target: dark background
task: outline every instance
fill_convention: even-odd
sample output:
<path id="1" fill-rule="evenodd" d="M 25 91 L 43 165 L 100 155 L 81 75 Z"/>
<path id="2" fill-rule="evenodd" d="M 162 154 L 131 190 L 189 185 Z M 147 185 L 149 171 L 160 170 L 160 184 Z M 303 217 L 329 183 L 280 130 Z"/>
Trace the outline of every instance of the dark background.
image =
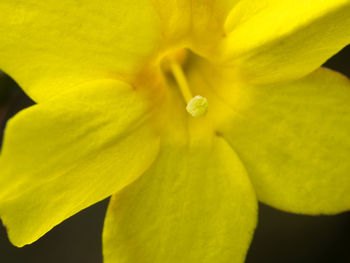
<path id="1" fill-rule="evenodd" d="M 350 212 L 334 216 L 306 216 L 286 213 L 276 210 L 260 203 L 259 222 L 255 235 L 247 257 L 246 263 L 350 263 Z M 108 200 L 106 200 L 84 210 L 62 223 L 36 242 L 23 248 L 16 248 L 9 243 L 4 227 L 0 223 L 0 263 L 79 263 L 102 263 L 102 252 L 101 237 L 103 222 Z M 30 100 L 12 80 L 5 76 L 0 76 L 0 120 L 1 126 L 0 137 L 7 119 L 20 110 L 32 104 Z M 350 77 L 350 45 L 327 62 L 326 66 L 341 72 Z"/>

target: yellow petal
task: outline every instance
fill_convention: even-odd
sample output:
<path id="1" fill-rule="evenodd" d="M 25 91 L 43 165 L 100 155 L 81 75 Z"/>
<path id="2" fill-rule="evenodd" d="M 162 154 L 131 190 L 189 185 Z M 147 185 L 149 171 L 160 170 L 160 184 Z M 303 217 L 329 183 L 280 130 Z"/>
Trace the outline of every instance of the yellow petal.
<path id="1" fill-rule="evenodd" d="M 10 240 L 18 247 L 33 242 L 62 221 L 81 210 L 121 189 L 134 180 L 148 168 L 158 151 L 158 138 L 149 122 L 152 112 L 138 93 L 125 84 L 112 80 L 102 80 L 71 91 L 50 101 L 36 105 L 25 110 L 10 120 L 6 129 L 3 147 L 0 157 L 0 216 L 7 228 Z"/>
<path id="2" fill-rule="evenodd" d="M 153 0 L 154 5 L 159 15 L 162 22 L 162 30 L 165 42 L 171 45 L 182 45 L 189 46 L 199 52 L 205 52 L 209 56 L 208 51 L 214 47 L 224 34 L 224 26 L 225 20 L 231 9 L 239 0 L 175 0 L 168 1 L 160 0 Z"/>
<path id="3" fill-rule="evenodd" d="M 349 193 L 350 183 L 350 90 L 350 81 L 343 76 L 327 69 L 319 69 L 312 74 L 302 79 L 289 84 L 257 87 L 245 87 L 241 90 L 241 94 L 249 95 L 251 101 L 246 105 L 229 103 L 231 108 L 225 108 L 232 113 L 231 119 L 224 126 L 221 131 L 240 156 L 246 168 L 256 190 L 259 200 L 277 208 L 288 211 L 313 214 L 324 213 L 331 214 L 350 209 L 350 197 Z M 233 86 L 227 82 L 228 88 Z"/>
<path id="4" fill-rule="evenodd" d="M 224 65 L 229 65 L 239 70 L 251 83 L 269 83 L 289 80 L 301 77 L 313 71 L 320 66 L 329 58 L 345 46 L 350 43 L 350 0 L 344 0 L 269 0 L 249 0 L 240 2 L 232 10 L 226 22 L 227 39 L 220 48 Z"/>
<path id="5" fill-rule="evenodd" d="M 164 52 L 175 47 L 184 46 L 191 47 L 199 52 L 209 52 L 224 35 L 224 22 L 231 8 L 238 0 L 202 0 L 190 1 L 186 0 L 165 2 L 161 0 L 125 0 L 96 2 L 91 0 L 79 2 L 50 0 L 40 2 L 33 0 L 26 1 L 20 0 L 11 1 L 7 0 L 0 2 L 0 68 L 13 77 L 35 101 L 43 101 L 78 84 L 100 78 L 118 77 L 124 79 L 133 79 L 138 71 L 158 56 Z"/>
<path id="6" fill-rule="evenodd" d="M 183 106 L 179 104 L 175 107 L 171 105 L 174 115 L 170 114 L 167 125 L 169 129 L 163 140 L 161 154 L 149 170 L 135 182 L 116 195 L 112 197 L 107 213 L 103 235 L 104 263 L 141 263 L 200 262 L 204 263 L 221 262 L 243 262 L 249 244 L 251 240 L 256 221 L 257 206 L 254 192 L 244 169 L 236 155 L 223 139 L 212 134 L 207 133 L 206 126 L 201 122 L 195 124 L 196 118 L 187 119 L 187 114 Z"/>
<path id="7" fill-rule="evenodd" d="M 50 0 L 46 1 L 26 0 L 1 0 L 0 5 L 0 68 L 13 77 L 28 94 L 37 101 L 48 99 L 60 92 L 92 79 L 103 78 L 130 74 L 138 69 L 158 47 L 160 39 L 160 20 L 150 0 L 114 0 L 98 1 L 91 0 L 85 1 L 64 1 Z"/>

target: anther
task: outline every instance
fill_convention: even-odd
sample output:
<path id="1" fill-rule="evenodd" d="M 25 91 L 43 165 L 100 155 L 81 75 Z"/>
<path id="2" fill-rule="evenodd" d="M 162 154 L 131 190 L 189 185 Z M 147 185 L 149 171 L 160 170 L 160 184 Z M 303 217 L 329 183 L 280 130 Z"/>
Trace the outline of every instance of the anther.
<path id="1" fill-rule="evenodd" d="M 188 103 L 186 107 L 187 112 L 191 114 L 194 117 L 198 117 L 203 116 L 207 113 L 208 107 L 208 103 L 206 98 L 199 95 L 193 97 Z"/>

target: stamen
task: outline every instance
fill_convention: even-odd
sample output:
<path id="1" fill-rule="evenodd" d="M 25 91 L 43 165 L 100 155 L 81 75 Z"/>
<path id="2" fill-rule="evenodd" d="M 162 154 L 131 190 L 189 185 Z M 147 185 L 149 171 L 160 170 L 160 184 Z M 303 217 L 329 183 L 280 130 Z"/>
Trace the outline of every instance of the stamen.
<path id="1" fill-rule="evenodd" d="M 181 66 L 175 61 L 171 61 L 171 63 L 170 67 L 176 81 L 185 100 L 187 104 L 186 109 L 188 113 L 194 117 L 198 117 L 203 116 L 207 113 L 208 107 L 208 103 L 206 98 L 198 95 L 194 97 L 193 96 L 191 92 L 185 75 L 183 71 Z"/>

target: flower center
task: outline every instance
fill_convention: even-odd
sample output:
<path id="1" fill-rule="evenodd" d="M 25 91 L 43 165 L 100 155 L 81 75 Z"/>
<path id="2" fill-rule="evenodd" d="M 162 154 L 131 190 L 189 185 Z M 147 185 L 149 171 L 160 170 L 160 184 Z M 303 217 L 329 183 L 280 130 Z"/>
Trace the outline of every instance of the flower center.
<path id="1" fill-rule="evenodd" d="M 206 115 L 208 108 L 208 103 L 206 98 L 199 95 L 193 96 L 183 69 L 183 66 L 185 63 L 188 55 L 185 49 L 180 50 L 172 53 L 166 56 L 163 60 L 162 66 L 163 70 L 172 74 L 181 93 L 183 97 L 187 104 L 186 109 L 189 114 L 194 117 L 198 117 Z"/>

